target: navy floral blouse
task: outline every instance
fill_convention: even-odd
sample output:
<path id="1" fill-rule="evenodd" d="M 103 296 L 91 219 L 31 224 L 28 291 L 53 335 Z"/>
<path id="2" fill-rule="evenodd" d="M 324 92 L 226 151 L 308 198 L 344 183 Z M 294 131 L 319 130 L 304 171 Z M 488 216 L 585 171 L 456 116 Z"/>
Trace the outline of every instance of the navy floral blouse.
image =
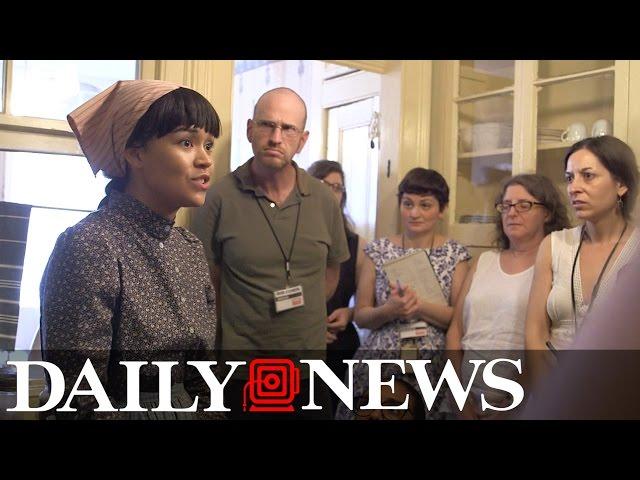
<path id="1" fill-rule="evenodd" d="M 208 360 L 212 358 L 216 331 L 215 296 L 211 283 L 202 244 L 194 235 L 154 212 L 131 196 L 112 189 L 106 205 L 60 235 L 48 263 L 41 284 L 41 326 L 43 358 L 56 364 L 65 374 L 67 393 L 72 386 L 86 359 L 90 358 L 114 405 L 126 398 L 126 369 L 117 363 L 123 361 L 177 361 L 182 363 L 172 368 L 172 384 L 183 384 L 189 394 L 208 398 L 208 390 L 196 369 L 185 364 L 189 360 Z M 140 370 L 141 392 L 157 391 L 157 367 L 145 364 Z M 78 409 L 91 409 L 92 396 L 78 397 Z"/>

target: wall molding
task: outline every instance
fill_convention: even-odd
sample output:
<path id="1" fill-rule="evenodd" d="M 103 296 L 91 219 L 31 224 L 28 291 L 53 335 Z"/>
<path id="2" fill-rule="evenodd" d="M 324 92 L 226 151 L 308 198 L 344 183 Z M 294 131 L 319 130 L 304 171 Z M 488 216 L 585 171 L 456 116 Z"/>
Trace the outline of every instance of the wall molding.
<path id="1" fill-rule="evenodd" d="M 325 62 L 332 63 L 345 66 L 376 73 L 383 74 L 387 73 L 391 70 L 392 66 L 392 62 L 387 60 L 324 60 Z"/>
<path id="2" fill-rule="evenodd" d="M 431 104 L 432 61 L 402 61 L 401 111 L 401 131 L 400 158 L 398 173 L 398 177 L 402 178 L 408 171 L 415 167 L 429 168 Z"/>

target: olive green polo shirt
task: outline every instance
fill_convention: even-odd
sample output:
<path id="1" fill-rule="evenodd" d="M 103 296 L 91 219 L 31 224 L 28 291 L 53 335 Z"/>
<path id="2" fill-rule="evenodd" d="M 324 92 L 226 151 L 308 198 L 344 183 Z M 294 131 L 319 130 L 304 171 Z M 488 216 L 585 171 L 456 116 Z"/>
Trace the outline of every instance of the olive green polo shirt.
<path id="1" fill-rule="evenodd" d="M 280 207 L 266 197 L 265 191 L 254 183 L 249 166 L 252 159 L 214 184 L 209 191 L 207 202 L 207 215 L 212 215 L 213 231 L 211 240 L 212 260 L 221 268 L 220 300 L 221 304 L 221 350 L 240 350 L 252 353 L 283 351 L 317 351 L 326 349 L 326 316 L 325 273 L 327 264 L 341 263 L 350 257 L 340 208 L 330 189 L 292 162 L 297 172 L 296 187 Z M 283 255 L 266 218 L 256 201 L 263 207 L 286 254 L 290 251 L 295 229 L 297 212 L 300 207 L 298 229 L 290 261 L 291 279 L 288 286 L 303 285 L 304 306 L 276 314 L 273 292 L 285 288 L 286 274 Z"/>

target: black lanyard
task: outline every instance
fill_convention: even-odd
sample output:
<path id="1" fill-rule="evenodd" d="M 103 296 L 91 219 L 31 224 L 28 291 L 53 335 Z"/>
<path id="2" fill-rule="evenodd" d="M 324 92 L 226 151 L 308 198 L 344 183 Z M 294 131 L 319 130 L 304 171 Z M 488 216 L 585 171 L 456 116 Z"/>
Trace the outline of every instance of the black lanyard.
<path id="1" fill-rule="evenodd" d="M 432 268 L 433 270 L 433 264 L 430 255 L 434 247 L 435 236 L 435 232 L 432 238 L 432 240 L 431 245 L 428 252 L 425 251 L 428 261 Z M 401 236 L 401 238 L 403 254 L 404 255 L 406 254 L 405 243 L 405 239 L 404 232 Z M 435 270 L 434 268 L 434 272 L 435 274 Z"/>
<path id="2" fill-rule="evenodd" d="M 296 220 L 294 232 L 290 250 L 288 257 L 286 254 L 272 224 L 269 219 L 265 211 L 258 198 L 254 197 L 270 228 L 273 235 L 282 254 L 284 260 L 284 264 L 286 275 L 286 286 L 289 287 L 288 283 L 291 278 L 290 263 L 296 239 L 298 229 L 300 214 L 301 206 L 301 202 L 298 204 Z"/>
<path id="3" fill-rule="evenodd" d="M 581 232 L 579 245 L 573 262 L 571 274 L 571 286 L 572 308 L 574 323 L 574 332 L 577 332 L 577 327 L 576 304 L 574 280 L 575 270 L 579 254 L 582 246 L 586 231 L 585 226 L 583 226 Z M 625 232 L 628 225 L 626 222 L 624 228 L 618 239 L 606 260 L 600 273 L 593 289 L 589 306 L 586 313 L 588 313 L 593 305 L 600 286 L 601 281 L 604 273 Z"/>
<path id="4" fill-rule="evenodd" d="M 406 253 L 405 244 L 405 237 L 403 233 L 401 236 L 401 240 L 402 244 L 403 254 Z M 429 251 L 429 252 L 427 255 L 429 258 L 429 253 L 433 250 L 434 246 L 435 237 L 435 233 L 434 233 Z"/>

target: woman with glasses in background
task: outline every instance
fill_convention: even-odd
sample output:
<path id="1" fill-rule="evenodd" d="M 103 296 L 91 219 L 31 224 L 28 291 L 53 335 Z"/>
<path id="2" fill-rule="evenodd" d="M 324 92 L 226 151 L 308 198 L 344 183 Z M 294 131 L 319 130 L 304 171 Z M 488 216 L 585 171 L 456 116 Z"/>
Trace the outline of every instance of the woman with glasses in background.
<path id="1" fill-rule="evenodd" d="M 629 262 L 640 240 L 637 229 L 630 224 L 631 213 L 637 196 L 638 172 L 635 155 L 627 144 L 611 135 L 584 139 L 573 145 L 566 154 L 564 161 L 568 196 L 577 218 L 583 222 L 581 226 L 552 233 L 542 243 L 537 257 L 526 322 L 526 349 L 542 351 L 535 355 L 531 351 L 531 373 L 533 382 L 543 375 L 553 362 L 553 356 L 547 352 L 567 347 L 572 343 L 586 313 L 610 291 L 620 268 Z"/>
<path id="2" fill-rule="evenodd" d="M 319 179 L 332 190 L 343 211 L 343 219 L 350 255 L 350 259 L 341 264 L 339 282 L 334 294 L 327 302 L 327 362 L 331 369 L 341 380 L 345 378 L 346 368 L 343 360 L 352 358 L 360 343 L 358 334 L 352 322 L 354 314 L 354 308 L 349 308 L 350 300 L 356 294 L 357 283 L 364 259 L 364 240 L 355 233 L 349 220 L 344 212 L 347 196 L 345 185 L 344 173 L 340 163 L 328 160 L 317 160 L 307 170 L 310 175 Z M 337 398 L 334 397 L 333 410 L 337 409 Z"/>
<path id="3" fill-rule="evenodd" d="M 538 247 L 548 233 L 565 228 L 569 225 L 566 209 L 558 192 L 549 179 L 541 175 L 523 174 L 511 178 L 505 182 L 495 204 L 500 216 L 496 223 L 498 251 L 485 251 L 472 264 L 457 302 L 452 322 L 447 334 L 447 351 L 464 385 L 467 385 L 473 367 L 469 359 L 480 359 L 489 360 L 492 353 L 502 352 L 495 358 L 503 358 L 513 353 L 520 353 L 524 349 L 526 311 Z M 474 383 L 462 413 L 462 418 L 473 419 L 482 418 L 493 410 L 481 411 L 480 396 L 483 392 L 482 374 L 479 370 L 474 379 Z M 495 406 L 504 406 L 505 397 L 496 392 L 484 392 L 486 401 Z M 501 375 L 507 376 L 514 371 Z"/>
<path id="4" fill-rule="evenodd" d="M 439 376 L 442 365 L 442 351 L 445 346 L 445 335 L 453 314 L 453 308 L 468 268 L 468 261 L 471 257 L 466 248 L 456 241 L 437 233 L 438 226 L 444 215 L 449 199 L 449 188 L 444 178 L 433 169 L 415 168 L 408 172 L 398 186 L 398 201 L 403 233 L 381 238 L 370 243 L 365 248 L 365 259 L 358 285 L 355 317 L 354 321 L 360 327 L 372 330 L 354 356 L 358 360 L 376 358 L 398 359 L 403 355 L 417 356 L 422 359 L 432 359 L 429 375 Z M 418 297 L 414 289 L 406 285 L 391 284 L 382 266 L 387 262 L 418 251 L 426 252 L 447 305 L 437 304 Z M 365 391 L 368 387 L 367 368 L 357 364 L 354 368 L 354 391 Z M 441 406 L 444 389 L 440 389 L 441 394 L 427 414 L 428 419 L 442 418 Z M 354 414 L 343 404 L 339 404 L 336 419 L 352 419 Z M 400 334 L 404 330 L 411 330 L 410 325 L 418 319 L 425 323 L 424 328 L 417 329 L 409 336 Z"/>

